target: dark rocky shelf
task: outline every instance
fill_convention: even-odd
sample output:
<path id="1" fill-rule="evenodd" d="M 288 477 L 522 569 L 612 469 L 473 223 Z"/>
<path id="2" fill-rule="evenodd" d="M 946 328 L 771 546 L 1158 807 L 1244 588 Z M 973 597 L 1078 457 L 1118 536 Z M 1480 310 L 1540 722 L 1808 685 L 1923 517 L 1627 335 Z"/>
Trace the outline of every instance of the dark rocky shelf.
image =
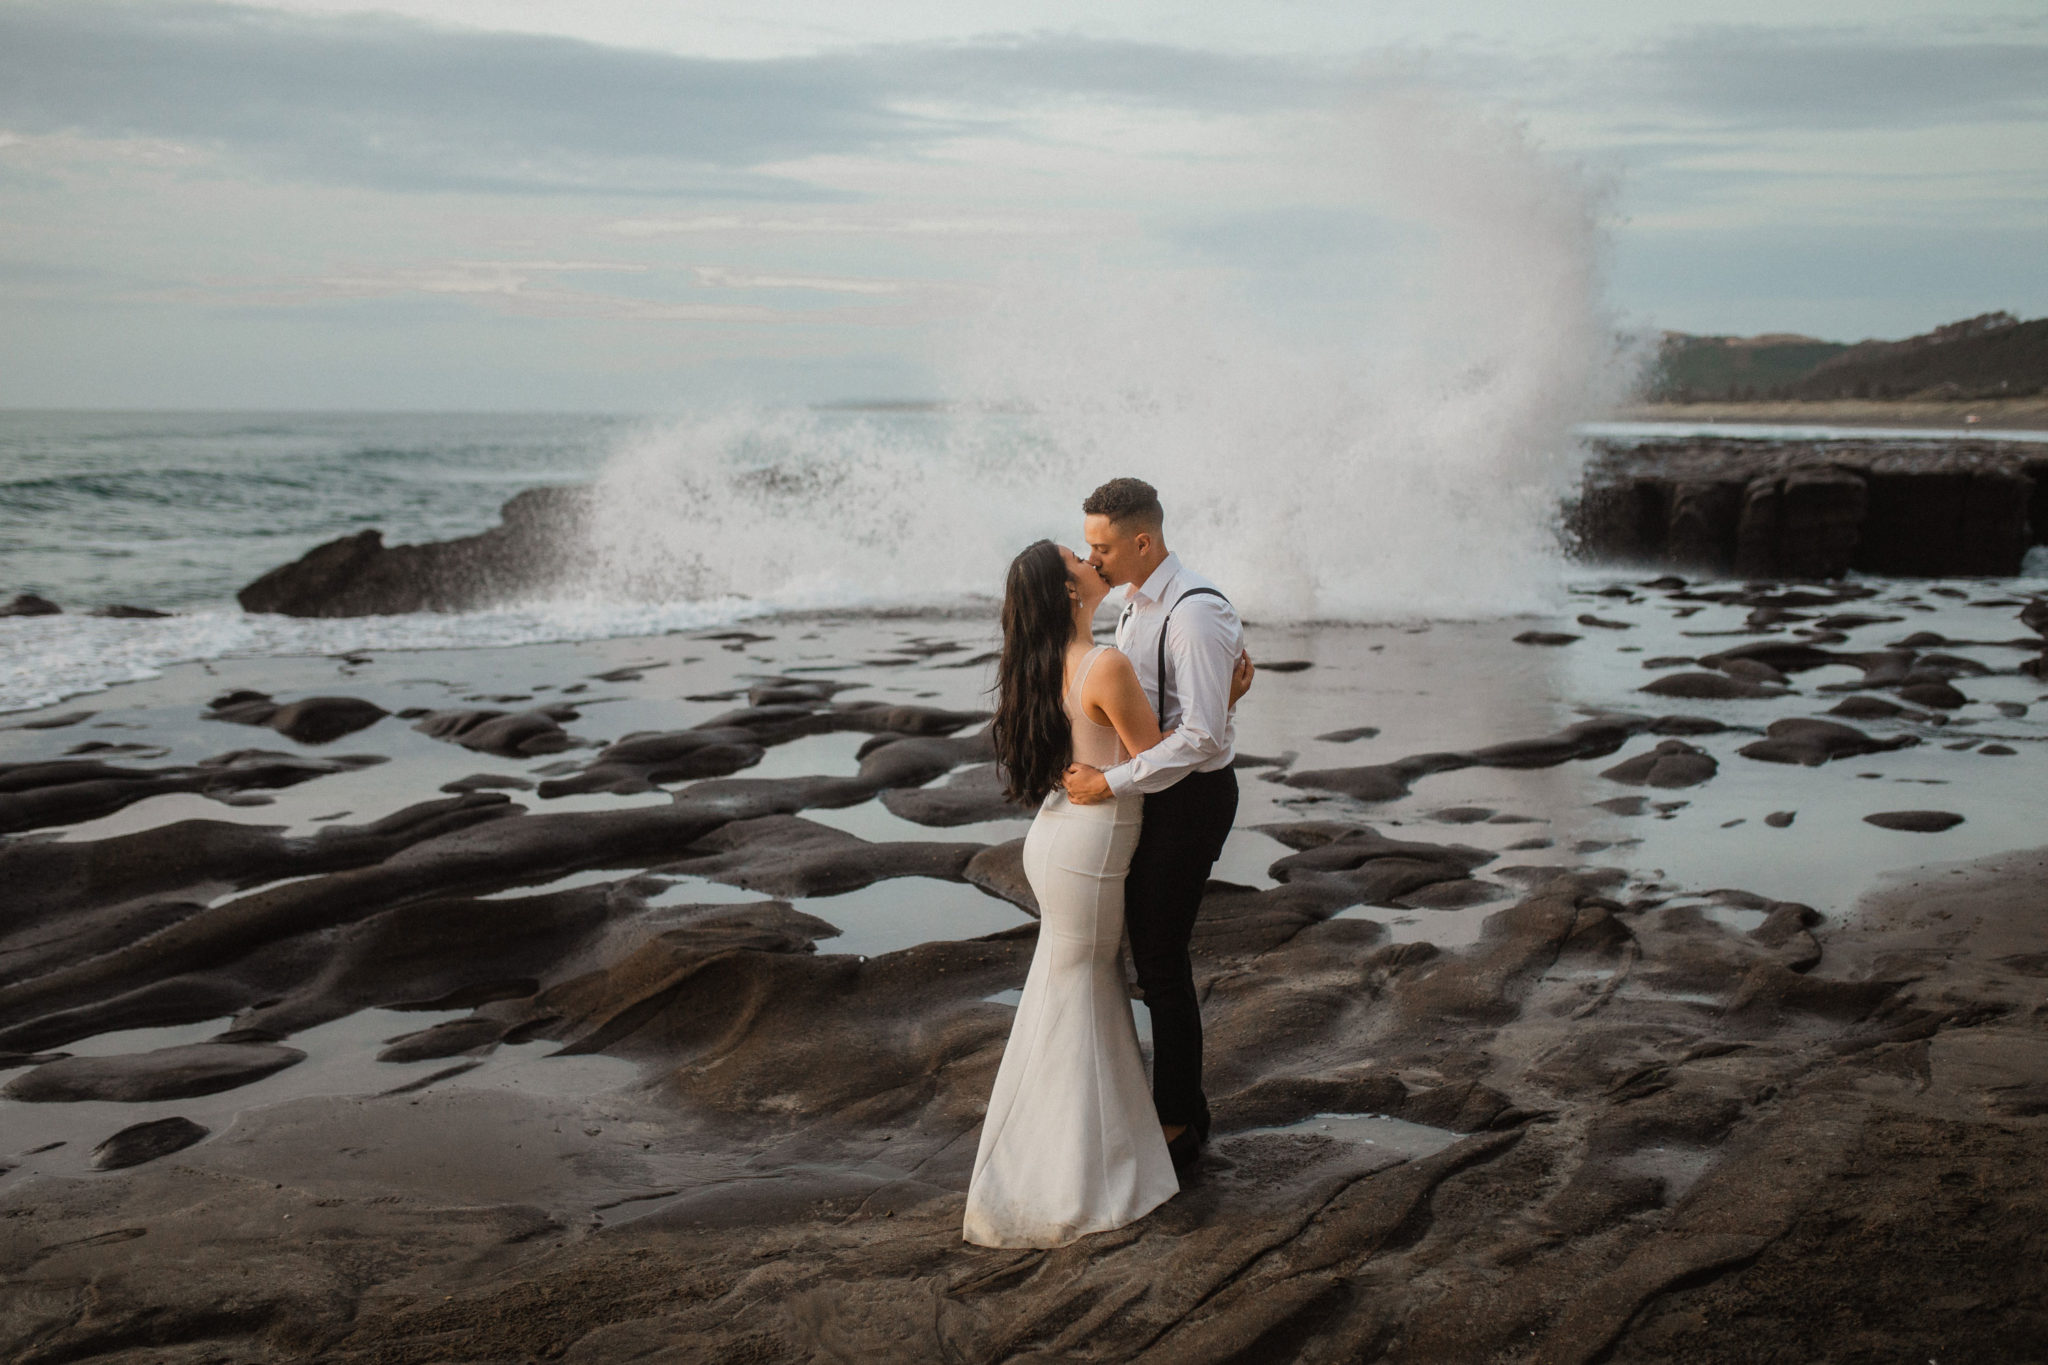
<path id="1" fill-rule="evenodd" d="M 1584 558 L 1756 577 L 1834 578 L 1851 571 L 1898 576 L 2012 575 L 2018 572 L 2028 549 L 2048 537 L 2048 447 L 2013 442 L 1889 439 L 1782 441 L 1699 437 L 1601 446 L 1586 472 L 1582 494 L 1566 511 L 1567 526 Z"/>

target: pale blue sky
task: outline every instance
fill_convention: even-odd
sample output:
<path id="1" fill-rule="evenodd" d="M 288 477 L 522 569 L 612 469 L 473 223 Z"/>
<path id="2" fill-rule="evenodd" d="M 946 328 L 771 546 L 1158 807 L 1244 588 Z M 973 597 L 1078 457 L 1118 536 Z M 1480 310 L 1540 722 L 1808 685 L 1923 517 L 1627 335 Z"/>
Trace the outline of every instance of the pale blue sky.
<path id="1" fill-rule="evenodd" d="M 1418 93 L 1559 168 L 1605 223 L 1605 296 L 1619 326 L 1894 337 L 1992 308 L 2048 313 L 2048 16 L 2037 1 L 1651 3 L 995 3 L 676 3 L 672 0 L 277 0 L 0 0 L 0 406 L 662 409 L 735 393 L 785 400 L 932 394 L 936 360 L 1021 262 L 1053 278 L 1182 271 L 1228 280 L 1280 327 L 1370 331 L 1412 234 L 1501 209 L 1467 184 L 1422 209 L 1432 157 L 1458 154 L 1452 122 L 1390 118 Z"/>

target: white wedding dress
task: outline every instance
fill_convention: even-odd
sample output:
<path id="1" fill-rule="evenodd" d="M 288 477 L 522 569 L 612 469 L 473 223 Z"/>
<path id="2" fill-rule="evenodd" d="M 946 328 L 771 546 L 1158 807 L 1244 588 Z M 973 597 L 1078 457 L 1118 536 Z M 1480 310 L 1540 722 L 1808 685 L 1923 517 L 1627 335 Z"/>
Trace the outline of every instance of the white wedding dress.
<path id="1" fill-rule="evenodd" d="M 1037 943 L 986 1113 L 967 1201 L 963 1232 L 967 1242 L 990 1247 L 1053 1247 L 1134 1221 L 1178 1193 L 1178 1182 L 1151 1099 L 1119 958 L 1125 878 L 1140 832 L 1142 796 L 1077 807 L 1056 787 L 1041 805 L 1024 844 L 1023 865 L 1041 911 Z M 1078 708 L 1082 682 L 1106 646 L 1086 656 L 1063 702 L 1072 726 L 1074 760 L 1107 769 L 1125 758 L 1114 729 L 1090 721 Z"/>

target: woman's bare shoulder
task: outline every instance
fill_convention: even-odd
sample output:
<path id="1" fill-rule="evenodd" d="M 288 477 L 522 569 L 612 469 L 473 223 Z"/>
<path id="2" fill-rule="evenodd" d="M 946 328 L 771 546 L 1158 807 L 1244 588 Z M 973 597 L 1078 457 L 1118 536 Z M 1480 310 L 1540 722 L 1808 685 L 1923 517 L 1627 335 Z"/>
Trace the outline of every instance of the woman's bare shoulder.
<path id="1" fill-rule="evenodd" d="M 1129 658 L 1114 646 L 1104 647 L 1091 672 L 1091 681 L 1114 682 L 1129 677 L 1135 677 L 1135 669 Z"/>
<path id="2" fill-rule="evenodd" d="M 1112 646 L 1104 648 L 1089 669 L 1083 688 L 1084 695 L 1099 697 L 1126 686 L 1135 680 L 1135 671 L 1128 657 Z"/>

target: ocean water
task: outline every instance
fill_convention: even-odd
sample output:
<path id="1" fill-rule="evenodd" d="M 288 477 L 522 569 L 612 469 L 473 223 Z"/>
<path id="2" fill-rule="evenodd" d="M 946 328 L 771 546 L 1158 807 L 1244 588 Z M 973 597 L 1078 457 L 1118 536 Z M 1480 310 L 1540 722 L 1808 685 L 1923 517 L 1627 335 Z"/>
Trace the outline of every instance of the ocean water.
<path id="1" fill-rule="evenodd" d="M 64 615 L 0 620 L 0 711 L 42 706 L 193 660 L 653 635 L 790 609 L 951 608 L 991 599 L 1015 550 L 1041 535 L 1078 541 L 1080 498 L 1106 476 L 1142 472 L 1167 490 L 1175 542 L 1267 619 L 1375 619 L 1540 610 L 1557 578 L 1552 508 L 1582 453 L 1567 428 L 1532 439 L 1520 413 L 1494 431 L 1466 426 L 1397 441 L 1366 412 L 1337 416 L 1248 462 L 1246 437 L 1160 411 L 1156 395 L 1082 396 L 1034 408 L 728 409 L 684 417 L 0 412 L 0 595 L 34 591 L 61 604 Z M 488 529 L 514 492 L 542 484 L 590 484 L 597 492 L 588 575 L 537 600 L 476 612 L 310 621 L 241 612 L 236 589 L 317 545 L 374 525 L 390 544 L 446 539 Z M 174 613 L 160 620 L 109 619 L 91 613 L 116 603 Z M 1445 442 L 1456 441 L 1460 461 L 1444 468 Z"/>
<path id="2" fill-rule="evenodd" d="M 74 610 L 120 602 L 163 610 L 205 610 L 229 605 L 240 586 L 313 545 L 375 525 L 391 543 L 444 539 L 491 525 L 502 502 L 525 486 L 588 481 L 625 424 L 607 417 L 471 415 L 13 412 L 0 413 L 0 591 L 36 591 Z"/>
<path id="3" fill-rule="evenodd" d="M 594 415 L 46 412 L 0 411 L 0 600 L 31 591 L 60 603 L 65 615 L 0 620 L 0 712 L 30 708 L 154 674 L 174 663 L 223 657 L 336 653 L 358 649 L 426 648 L 641 635 L 725 621 L 773 607 L 724 594 L 607 598 L 579 589 L 554 600 L 477 613 L 315 621 L 243 613 L 234 593 L 259 575 L 327 541 L 375 526 L 391 545 L 475 534 L 497 523 L 501 504 L 525 487 L 595 481 L 618 453 L 655 426 L 642 418 Z M 171 612 L 165 619 L 106 619 L 90 613 L 115 603 Z"/>
<path id="4" fill-rule="evenodd" d="M 0 712 L 44 706 L 193 660 L 637 637 L 791 610 L 989 607 L 1014 550 L 1042 535 L 1077 542 L 1080 498 L 1105 476 L 1139 472 L 1165 490 L 1171 541 L 1231 590 L 1248 617 L 1269 622 L 1471 620 L 1557 611 L 1575 569 L 1560 555 L 1555 513 L 1593 438 L 1638 439 L 1680 429 L 1559 424 L 1555 410 L 1496 401 L 1485 423 L 1444 395 L 1394 412 L 1338 401 L 1347 388 L 1296 391 L 1317 416 L 1260 449 L 1245 409 L 1281 423 L 1279 408 L 1220 386 L 1162 411 L 1157 390 L 1112 396 L 1083 386 L 1043 405 L 824 410 L 739 408 L 668 417 L 459 414 L 264 414 L 0 412 L 0 596 L 33 590 L 65 607 L 63 616 L 0 619 Z M 597 492 L 588 575 L 537 600 L 473 612 L 311 621 L 242 612 L 235 590 L 317 545 L 374 525 L 390 544 L 445 539 L 486 530 L 516 491 L 543 484 L 585 484 Z M 161 620 L 108 619 L 90 612 L 115 603 L 171 612 Z M 1773 428 L 1727 428 L 1729 435 L 1782 436 Z"/>

